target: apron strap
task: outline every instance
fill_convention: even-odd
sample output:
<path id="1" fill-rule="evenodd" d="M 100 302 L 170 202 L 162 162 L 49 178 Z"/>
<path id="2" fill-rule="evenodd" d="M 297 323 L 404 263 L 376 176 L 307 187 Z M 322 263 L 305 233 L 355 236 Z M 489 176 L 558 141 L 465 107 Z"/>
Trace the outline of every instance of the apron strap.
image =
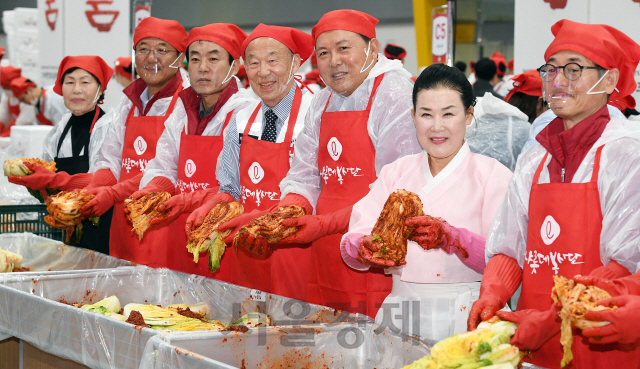
<path id="1" fill-rule="evenodd" d="M 288 120 L 288 124 L 284 142 L 291 142 L 293 135 L 295 125 L 300 108 L 301 104 L 302 94 L 300 89 L 296 85 L 296 88 L 291 110 Z M 256 108 L 250 118 L 243 132 L 243 136 L 248 135 L 249 132 L 261 107 L 262 103 L 260 103 Z"/>
<path id="2" fill-rule="evenodd" d="M 533 178 L 532 185 L 538 183 L 539 177 L 543 168 L 549 153 L 547 152 L 540 163 L 535 173 Z"/>
<path id="3" fill-rule="evenodd" d="M 594 164 L 591 181 L 593 184 L 593 182 L 597 183 L 599 174 L 600 167 L 600 163 L 601 155 L 604 145 L 602 145 L 598 147 L 598 148 L 595 155 Z"/>
<path id="4" fill-rule="evenodd" d="M 372 105 L 372 101 L 375 94 L 381 82 L 384 77 L 384 74 L 382 74 L 377 76 L 374 80 L 374 84 L 370 96 L 366 110 L 366 111 L 370 111 Z M 333 91 L 332 91 L 326 104 L 324 108 L 323 113 L 327 111 L 326 110 L 329 104 L 329 102 L 333 93 Z"/>
<path id="5" fill-rule="evenodd" d="M 167 117 L 171 114 L 177 101 L 178 96 L 179 94 L 183 89 L 182 85 L 180 85 L 180 86 L 175 92 L 173 96 L 167 111 L 164 116 Z M 128 124 L 129 118 L 133 117 L 133 113 L 135 109 L 135 105 L 132 104 L 132 106 L 129 111 L 128 116 L 125 122 L 125 126 Z"/>
<path id="6" fill-rule="evenodd" d="M 89 133 L 91 134 L 95 124 L 97 121 L 99 116 L 100 110 L 100 109 L 96 104 L 94 117 L 90 128 L 90 129 Z"/>
<path id="7" fill-rule="evenodd" d="M 372 104 L 373 99 L 376 92 L 384 76 L 384 74 L 381 74 L 375 78 L 374 83 L 372 90 L 367 107 L 366 111 L 370 111 Z"/>

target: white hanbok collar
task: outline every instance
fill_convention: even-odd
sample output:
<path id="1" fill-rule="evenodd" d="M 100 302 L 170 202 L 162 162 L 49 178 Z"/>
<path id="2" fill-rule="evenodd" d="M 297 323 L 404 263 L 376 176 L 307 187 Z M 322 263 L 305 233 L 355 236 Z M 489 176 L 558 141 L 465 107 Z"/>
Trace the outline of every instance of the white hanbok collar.
<path id="1" fill-rule="evenodd" d="M 423 154 L 422 171 L 426 184 L 423 188 L 424 193 L 428 194 L 457 169 L 470 152 L 470 150 L 466 140 L 461 148 L 447 166 L 444 168 L 434 177 L 430 170 L 428 157 L 428 153 L 423 150 Z"/>

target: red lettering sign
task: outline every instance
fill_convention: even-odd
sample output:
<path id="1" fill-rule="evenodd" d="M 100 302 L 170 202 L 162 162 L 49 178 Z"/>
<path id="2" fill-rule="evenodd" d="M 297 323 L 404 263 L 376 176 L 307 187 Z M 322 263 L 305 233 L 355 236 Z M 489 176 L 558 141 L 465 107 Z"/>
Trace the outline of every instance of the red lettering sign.
<path id="1" fill-rule="evenodd" d="M 47 9 L 45 9 L 45 18 L 48 25 L 53 32 L 55 29 L 56 24 L 58 16 L 58 11 L 60 11 L 56 8 L 51 7 L 55 2 L 55 0 L 46 0 Z"/>
<path id="2" fill-rule="evenodd" d="M 566 7 L 567 3 L 568 0 L 544 0 L 544 2 L 549 3 L 552 10 L 553 9 L 563 9 Z"/>
<path id="3" fill-rule="evenodd" d="M 98 7 L 102 4 L 107 5 L 113 4 L 113 0 L 89 0 L 85 3 L 90 6 L 94 9 L 85 11 L 85 13 L 90 24 L 100 32 L 109 32 L 112 26 L 119 15 L 119 11 L 115 10 L 111 10 L 101 9 Z"/>

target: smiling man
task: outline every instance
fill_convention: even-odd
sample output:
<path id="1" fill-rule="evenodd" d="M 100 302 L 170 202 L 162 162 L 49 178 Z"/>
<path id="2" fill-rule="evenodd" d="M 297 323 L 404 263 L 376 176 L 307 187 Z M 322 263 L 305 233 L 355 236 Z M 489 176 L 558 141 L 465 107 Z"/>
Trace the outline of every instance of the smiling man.
<path id="1" fill-rule="evenodd" d="M 183 78 L 179 71 L 186 47 L 187 33 L 178 22 L 150 17 L 140 22 L 134 33 L 134 43 L 136 72 L 141 77 L 124 89 L 125 96 L 119 106 L 112 112 L 113 120 L 105 138 L 89 189 L 96 197 L 81 209 L 84 217 L 109 216 L 113 212 L 110 236 L 110 255 L 138 263 L 156 267 L 165 265 L 164 255 L 155 252 L 156 245 L 144 239 L 139 242 L 126 218 L 123 209 L 123 201 L 138 189 L 141 178 L 148 161 L 155 157 L 157 142 L 164 129 L 164 123 L 173 110 L 180 92 L 190 84 L 188 78 Z M 166 190 L 173 192 L 173 187 Z"/>
<path id="2" fill-rule="evenodd" d="M 234 230 L 225 241 L 230 243 L 238 229 L 254 218 L 275 208 L 280 200 L 280 190 L 278 186 L 289 169 L 296 138 L 303 128 L 305 116 L 313 95 L 303 94 L 296 84 L 293 76 L 305 60 L 309 58 L 313 50 L 311 36 L 297 29 L 259 24 L 243 43 L 242 52 L 251 89 L 259 96 L 260 100 L 240 111 L 230 123 L 226 134 L 218 172 L 221 193 L 191 214 L 186 224 L 187 230 L 200 225 L 208 212 L 217 202 L 237 200 L 243 202 L 244 214 L 225 226 Z M 243 286 L 293 297 L 299 297 L 288 294 L 286 288 L 296 284 L 296 292 L 303 287 L 298 280 L 288 278 L 288 270 L 282 265 L 277 272 L 272 273 L 272 260 L 240 249 L 238 253 L 228 252 L 224 254 L 218 278 Z M 308 267 L 308 257 L 303 249 L 293 248 L 281 252 L 278 256 L 294 261 L 299 260 L 303 268 Z M 313 209 L 307 208 L 309 214 Z"/>
<path id="3" fill-rule="evenodd" d="M 563 352 L 560 340 L 561 323 L 557 318 L 558 310 L 551 298 L 554 275 L 573 279 L 577 274 L 612 279 L 636 273 L 640 265 L 639 234 L 640 214 L 640 141 L 637 133 L 624 118 L 610 116 L 606 102 L 627 96 L 636 90 L 634 75 L 640 58 L 640 46 L 625 34 L 607 25 L 577 23 L 564 19 L 550 28 L 555 38 L 544 53 L 546 63 L 539 68 L 544 97 L 557 117 L 537 135 L 538 144 L 519 157 L 513 177 L 486 241 L 486 266 L 482 280 L 479 299 L 472 306 L 468 323 L 469 329 L 474 329 L 480 321 L 489 319 L 495 315 L 519 324 L 511 343 L 523 350 L 531 350 L 532 356 L 526 360 L 545 368 L 560 368 Z M 637 368 L 640 362 L 639 347 L 613 344 L 591 344 L 574 329 L 572 368 Z M 522 289 L 515 313 L 499 312 L 521 283 Z"/>
<path id="4" fill-rule="evenodd" d="M 216 174 L 216 164 L 223 147 L 223 132 L 239 112 L 258 98 L 249 90 L 242 89 L 236 76 L 240 64 L 241 46 L 247 36 L 239 27 L 231 24 L 218 23 L 195 28 L 190 31 L 187 43 L 188 69 L 191 86 L 180 92 L 175 108 L 165 123 L 165 130 L 158 141 L 155 158 L 148 163 L 140 185 L 141 189 L 132 195 L 134 199 L 155 191 L 175 190 L 176 195 L 161 206 L 161 211 L 171 210 L 165 218 L 151 219 L 151 226 L 144 238 L 156 239 L 156 253 L 166 252 L 168 256 L 166 267 L 185 272 L 216 277 L 221 273 L 211 274 L 208 267 L 207 255 L 198 264 L 194 264 L 192 255 L 186 252 L 185 222 L 189 213 L 217 195 L 219 186 Z M 171 234 L 175 242 L 166 242 L 165 229 L 173 229 Z M 222 274 L 228 268 L 222 268 Z"/>

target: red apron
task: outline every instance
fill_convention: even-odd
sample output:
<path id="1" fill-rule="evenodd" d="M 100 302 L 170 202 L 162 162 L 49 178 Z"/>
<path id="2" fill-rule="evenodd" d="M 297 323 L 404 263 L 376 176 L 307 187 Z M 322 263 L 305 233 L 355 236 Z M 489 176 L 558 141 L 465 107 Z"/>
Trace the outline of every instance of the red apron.
<path id="1" fill-rule="evenodd" d="M 182 131 L 180 145 L 176 194 L 203 190 L 218 186 L 215 167 L 219 155 L 223 148 L 223 133 L 232 118 L 233 110 L 227 114 L 220 136 L 189 135 Z M 210 277 L 229 282 L 229 265 L 236 265 L 236 252 L 231 252 L 231 248 L 226 250 L 221 260 L 221 268 L 212 274 L 208 266 L 208 254 L 200 254 L 198 264 L 193 263 L 193 254 L 188 252 L 185 244 L 175 245 L 174 258 L 168 260 L 168 267 L 174 270 Z M 186 213 L 171 223 L 174 231 L 183 233 L 186 221 L 190 214 Z"/>
<path id="2" fill-rule="evenodd" d="M 279 184 L 286 175 L 290 167 L 289 159 L 291 143 L 301 104 L 302 96 L 300 89 L 296 87 L 294 99 L 288 121 L 286 133 L 283 143 L 278 143 L 256 139 L 248 135 L 262 104 L 258 105 L 249 119 L 244 130 L 240 151 L 240 178 L 242 201 L 245 214 L 257 209 L 266 210 L 278 204 L 280 200 L 280 193 Z M 231 281 L 236 284 L 250 288 L 283 295 L 302 294 L 300 290 L 296 291 L 296 285 L 304 291 L 299 274 L 307 270 L 308 258 L 304 258 L 305 249 L 294 247 L 277 248 L 271 255 L 257 255 L 239 247 L 237 254 L 237 262 L 231 270 Z M 285 280 L 285 275 L 297 275 L 297 279 Z M 228 251 L 235 252 L 234 247 Z M 276 266 L 281 269 L 275 271 Z"/>
<path id="3" fill-rule="evenodd" d="M 556 275 L 571 278 L 578 274 L 587 275 L 594 269 L 603 265 L 600 258 L 600 238 L 602 226 L 602 215 L 597 182 L 603 145 L 597 149 L 591 181 L 586 183 L 553 183 L 537 184 L 538 180 L 547 158 L 548 152 L 539 165 L 533 179 L 529 203 L 529 218 L 525 264 L 523 270 L 522 292 L 518 305 L 518 310 L 529 309 L 548 310 L 552 304 L 551 291 L 554 284 L 552 276 Z M 623 352 L 624 346 L 615 344 L 599 345 L 588 344 L 588 339 L 580 335 L 580 330 L 574 328 L 573 360 L 566 368 L 638 368 L 640 363 L 640 351 Z M 563 353 L 559 333 L 538 350 L 532 353 L 531 363 L 548 368 L 559 368 Z"/>
<path id="4" fill-rule="evenodd" d="M 46 90 L 44 88 L 40 91 L 42 91 L 41 103 L 40 108 L 41 113 L 36 114 L 37 119 L 41 125 L 49 125 L 53 127 L 54 123 L 47 119 L 44 114 L 45 108 L 45 94 Z"/>
<path id="5" fill-rule="evenodd" d="M 123 203 L 115 204 L 110 235 L 110 255 L 118 258 L 153 267 L 166 267 L 166 262 L 177 255 L 166 248 L 170 245 L 186 245 L 186 236 L 184 232 L 173 232 L 168 223 L 151 227 L 145 232 L 142 241 L 138 241 L 138 236 L 133 232 L 131 223 L 126 219 L 123 209 Z M 164 116 L 132 116 L 136 107 L 132 106 L 128 115 L 122 155 L 122 166 L 119 182 L 123 182 L 141 174 L 146 166 L 147 162 L 155 157 L 156 145 L 164 129 L 164 123 L 173 110 L 179 94 L 182 90 L 181 85 L 173 95 L 171 102 Z"/>
<path id="6" fill-rule="evenodd" d="M 379 75 L 375 80 L 366 110 L 362 111 L 348 111 L 326 112 L 330 97 L 322 115 L 319 143 L 318 166 L 320 174 L 324 181 L 322 190 L 318 199 L 316 214 L 321 215 L 336 211 L 354 204 L 369 192 L 369 185 L 376 180 L 375 159 L 376 151 L 369 137 L 367 126 L 373 99 L 384 75 Z M 392 281 L 380 268 L 373 268 L 365 272 L 353 270 L 343 262 L 340 251 L 340 243 L 343 233 L 323 237 L 313 242 L 311 259 L 310 276 L 307 293 L 307 301 L 364 314 L 375 317 L 380 305 L 391 291 Z"/>

